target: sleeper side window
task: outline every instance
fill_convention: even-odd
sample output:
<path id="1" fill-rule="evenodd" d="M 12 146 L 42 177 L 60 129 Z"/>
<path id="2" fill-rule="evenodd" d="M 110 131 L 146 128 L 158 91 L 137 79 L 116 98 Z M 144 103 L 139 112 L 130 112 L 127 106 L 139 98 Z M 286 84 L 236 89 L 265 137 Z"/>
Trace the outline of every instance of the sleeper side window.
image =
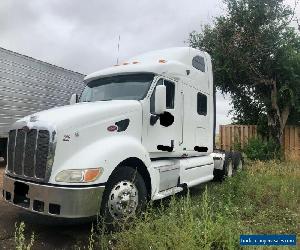
<path id="1" fill-rule="evenodd" d="M 166 105 L 167 109 L 174 109 L 175 90 L 175 85 L 174 83 L 163 79 L 159 79 L 156 86 L 161 85 L 165 85 L 166 87 Z M 153 113 L 154 113 L 155 109 L 155 90 L 154 90 L 151 96 L 150 101 L 150 112 Z"/>
<path id="2" fill-rule="evenodd" d="M 199 55 L 195 56 L 192 60 L 192 66 L 197 69 L 203 72 L 205 72 L 205 61 L 203 57 L 201 56 L 197 56 Z"/>
<path id="3" fill-rule="evenodd" d="M 198 93 L 197 96 L 197 112 L 199 115 L 203 115 L 206 116 L 207 114 L 207 96 L 201 93 Z"/>

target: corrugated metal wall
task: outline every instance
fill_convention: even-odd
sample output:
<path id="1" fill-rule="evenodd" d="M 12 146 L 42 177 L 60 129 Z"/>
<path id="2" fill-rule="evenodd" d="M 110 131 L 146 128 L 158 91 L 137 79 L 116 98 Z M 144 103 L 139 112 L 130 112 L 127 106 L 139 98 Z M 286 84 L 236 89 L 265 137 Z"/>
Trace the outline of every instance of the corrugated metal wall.
<path id="1" fill-rule="evenodd" d="M 58 106 L 67 105 L 71 94 L 76 93 L 80 94 L 84 86 L 83 81 L 84 75 L 79 73 L 75 72 L 28 57 L 2 48 L 0 48 L 0 137 L 6 137 L 10 126 L 14 122 L 18 119 L 36 112 Z"/>

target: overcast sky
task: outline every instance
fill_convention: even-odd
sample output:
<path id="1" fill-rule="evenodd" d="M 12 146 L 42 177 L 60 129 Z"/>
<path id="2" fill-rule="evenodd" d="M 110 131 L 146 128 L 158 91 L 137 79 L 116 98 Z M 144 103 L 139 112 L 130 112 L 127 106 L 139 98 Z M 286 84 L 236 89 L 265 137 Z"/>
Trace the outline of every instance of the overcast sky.
<path id="1" fill-rule="evenodd" d="M 87 74 L 108 66 L 115 64 L 118 56 L 117 50 L 118 36 L 121 36 L 119 57 L 121 61 L 141 53 L 152 50 L 176 46 L 184 46 L 190 32 L 194 30 L 200 30 L 202 24 L 212 23 L 213 17 L 220 15 L 224 9 L 220 0 L 136 0 L 116 0 L 112 1 L 96 0 L 83 1 L 77 0 L 0 0 L 0 46 L 62 67 Z M 218 93 L 217 104 L 217 124 L 226 124 L 231 123 L 227 113 L 230 109 L 229 101 L 225 99 Z"/>

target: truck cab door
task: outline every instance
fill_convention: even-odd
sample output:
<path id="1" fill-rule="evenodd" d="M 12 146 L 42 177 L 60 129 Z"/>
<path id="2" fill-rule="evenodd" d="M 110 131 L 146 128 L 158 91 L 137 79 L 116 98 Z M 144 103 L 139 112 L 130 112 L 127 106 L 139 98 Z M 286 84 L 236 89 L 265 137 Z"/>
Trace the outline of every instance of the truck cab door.
<path id="1" fill-rule="evenodd" d="M 150 98 L 150 109 L 147 116 L 145 113 L 145 126 L 147 126 L 147 130 L 146 134 L 143 139 L 143 143 L 152 157 L 162 157 L 170 155 L 170 152 L 175 152 L 178 147 L 178 144 L 181 139 L 181 132 L 182 120 L 180 116 L 180 106 L 176 100 L 180 100 L 180 94 L 178 90 L 179 86 L 174 82 L 163 78 L 159 78 L 153 91 Z M 155 104 L 155 90 L 158 85 L 166 85 L 166 104 L 167 108 L 164 114 L 157 116 L 159 115 L 154 114 Z"/>

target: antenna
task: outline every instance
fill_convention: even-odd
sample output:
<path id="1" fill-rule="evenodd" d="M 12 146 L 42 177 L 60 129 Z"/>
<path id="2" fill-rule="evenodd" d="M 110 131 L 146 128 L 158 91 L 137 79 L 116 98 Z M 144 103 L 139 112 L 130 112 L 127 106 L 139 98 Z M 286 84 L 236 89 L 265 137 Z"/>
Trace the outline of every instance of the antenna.
<path id="1" fill-rule="evenodd" d="M 118 66 L 119 62 L 119 57 L 120 43 L 120 36 L 119 34 L 118 40 L 118 44 L 117 49 L 118 47 L 117 54 L 117 63 L 116 63 Z"/>

